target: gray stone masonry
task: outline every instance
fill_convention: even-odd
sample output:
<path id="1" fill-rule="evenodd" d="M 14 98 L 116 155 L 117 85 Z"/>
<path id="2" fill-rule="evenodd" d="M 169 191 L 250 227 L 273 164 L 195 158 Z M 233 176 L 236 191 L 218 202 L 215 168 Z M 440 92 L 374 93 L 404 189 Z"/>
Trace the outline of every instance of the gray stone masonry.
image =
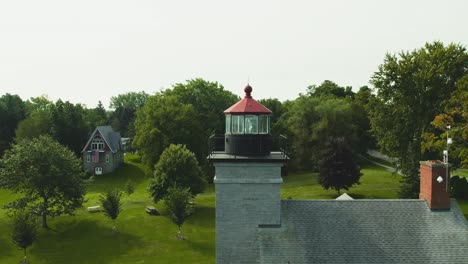
<path id="1" fill-rule="evenodd" d="M 280 225 L 281 215 L 280 186 L 282 182 L 281 173 L 282 163 L 257 162 L 253 161 L 245 162 L 213 161 L 217 172 L 214 181 L 216 188 L 216 263 L 247 263 L 251 264 L 259 262 L 258 252 L 257 231 L 259 225 Z"/>

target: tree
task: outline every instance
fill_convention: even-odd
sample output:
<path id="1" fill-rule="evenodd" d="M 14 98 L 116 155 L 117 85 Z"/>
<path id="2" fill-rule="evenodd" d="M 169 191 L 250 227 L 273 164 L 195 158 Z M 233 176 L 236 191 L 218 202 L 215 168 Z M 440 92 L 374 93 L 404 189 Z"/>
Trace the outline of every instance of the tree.
<path id="1" fill-rule="evenodd" d="M 341 98 L 328 97 L 321 98 L 305 96 L 301 96 L 296 100 L 287 114 L 288 118 L 288 128 L 292 136 L 294 157 L 293 166 L 300 170 L 309 169 L 317 169 L 320 158 L 319 154 L 325 143 L 328 138 L 333 137 L 337 138 L 342 137 L 353 147 L 357 146 L 359 142 L 355 122 L 355 117 L 353 114 L 351 101 Z"/>
<path id="2" fill-rule="evenodd" d="M 47 216 L 55 216 L 63 214 L 73 215 L 74 209 L 81 206 L 83 202 L 85 193 L 85 188 L 82 179 L 84 175 L 80 160 L 68 149 L 47 136 L 41 136 L 32 140 L 25 140 L 20 142 L 13 146 L 11 150 L 7 151 L 0 163 L 0 187 L 7 188 L 15 193 L 22 194 L 19 199 L 9 204 L 11 208 L 27 206 L 32 209 L 40 211 L 42 215 L 42 226 L 48 229 L 47 220 Z"/>
<path id="3" fill-rule="evenodd" d="M 436 130 L 429 132 L 422 133 L 423 142 L 422 143 L 422 151 L 424 152 L 433 153 L 433 155 L 440 155 L 443 150 L 447 149 L 447 136 L 453 139 L 453 143 L 449 147 L 449 162 L 456 167 L 468 168 L 468 85 L 468 75 L 466 75 L 456 82 L 457 91 L 456 89 L 445 103 L 444 112 L 436 116 L 431 124 Z M 452 129 L 447 129 L 448 125 Z"/>
<path id="4" fill-rule="evenodd" d="M 96 107 L 92 109 L 84 109 L 85 113 L 85 119 L 87 124 L 88 130 L 88 131 L 92 131 L 98 126 L 102 126 L 107 125 L 107 114 L 105 109 L 101 101 L 99 101 L 97 107 Z"/>
<path id="5" fill-rule="evenodd" d="M 111 97 L 110 108 L 115 109 L 110 115 L 109 119 L 112 126 L 115 130 L 120 132 L 122 136 L 127 137 L 134 137 L 135 130 L 134 127 L 136 112 L 139 109 L 144 105 L 149 96 L 148 94 L 142 91 L 143 92 L 130 92 L 116 96 Z"/>
<path id="6" fill-rule="evenodd" d="M 130 92 L 111 97 L 110 102 L 110 108 L 115 109 L 119 108 L 136 109 L 142 107 L 149 96 L 146 92 L 142 91 L 140 92 Z"/>
<path id="7" fill-rule="evenodd" d="M 191 192 L 189 188 L 183 188 L 175 186 L 168 189 L 167 194 L 164 198 L 164 201 L 171 220 L 174 223 L 178 226 L 178 232 L 177 239 L 183 239 L 183 236 L 181 234 L 181 228 L 186 219 L 190 216 L 193 210 L 192 206 L 190 203 L 192 196 Z"/>
<path id="8" fill-rule="evenodd" d="M 201 126 L 199 131 L 192 131 L 192 137 L 194 141 L 201 143 L 195 148 L 189 144 L 185 143 L 190 150 L 194 152 L 208 180 L 212 180 L 214 173 L 214 167 L 207 161 L 206 157 L 208 154 L 208 140 L 211 135 L 216 134 L 224 134 L 225 130 L 225 117 L 223 111 L 238 101 L 239 97 L 228 91 L 220 84 L 216 82 L 211 82 L 197 77 L 196 79 L 188 80 L 184 83 L 177 83 L 170 89 L 166 90 L 162 93 L 166 96 L 173 96 L 179 103 L 186 104 L 192 105 L 196 113 L 194 117 Z M 173 143 L 182 143 L 180 142 L 170 142 Z"/>
<path id="9" fill-rule="evenodd" d="M 12 219 L 13 226 L 11 236 L 13 242 L 20 248 L 24 250 L 24 260 L 20 263 L 29 263 L 27 260 L 27 256 L 26 252 L 28 247 L 32 245 L 37 235 L 37 224 L 36 217 L 28 211 L 23 210 L 19 210 L 14 212 Z"/>
<path id="10" fill-rule="evenodd" d="M 354 159 L 353 152 L 347 143 L 344 138 L 337 138 L 331 137 L 326 142 L 323 149 L 320 153 L 321 155 L 319 163 L 320 170 L 319 183 L 327 190 L 330 188 L 335 189 L 339 196 L 341 188 L 347 190 L 354 184 L 359 184 L 359 179 L 362 174 L 359 167 Z"/>
<path id="11" fill-rule="evenodd" d="M 50 115 L 47 111 L 38 110 L 33 112 L 25 119 L 20 122 L 16 130 L 16 134 L 15 141 L 18 142 L 25 139 L 29 140 L 38 137 L 42 135 L 50 135 L 51 122 Z"/>
<path id="12" fill-rule="evenodd" d="M 175 185 L 179 186 L 182 188 L 189 188 L 191 194 L 195 195 L 203 191 L 206 183 L 202 176 L 201 169 L 193 153 L 184 146 L 182 145 L 175 145 L 171 144 L 162 154 L 160 160 L 155 166 L 154 174 L 149 183 L 148 189 L 153 200 L 157 202 L 165 196 L 169 188 Z"/>
<path id="13" fill-rule="evenodd" d="M 125 187 L 125 191 L 128 195 L 129 196 L 134 193 L 135 187 L 134 183 L 133 182 L 129 180 L 129 181 L 126 182 Z"/>
<path id="14" fill-rule="evenodd" d="M 380 149 L 384 154 L 397 159 L 403 179 L 399 194 L 401 198 L 418 198 L 419 178 L 418 171 L 420 159 L 437 159 L 440 155 L 434 156 L 434 153 L 421 153 L 422 133 L 434 131 L 430 124 L 437 114 L 443 113 L 445 103 L 455 89 L 455 83 L 468 72 L 466 65 L 468 58 L 468 54 L 463 46 L 454 44 L 444 45 L 440 42 L 426 43 L 423 48 L 409 52 L 402 52 L 397 55 L 387 54 L 383 63 L 372 77 L 371 81 L 377 92 L 376 97 L 371 99 L 368 107 L 371 124 L 371 130 L 376 139 Z"/>
<path id="15" fill-rule="evenodd" d="M 161 94 L 149 97 L 144 106 L 137 111 L 137 117 L 135 124 L 136 133 L 133 142 L 134 147 L 138 150 L 142 158 L 142 163 L 153 169 L 154 164 L 158 161 L 163 151 L 171 144 L 182 144 L 186 145 L 188 149 L 200 155 L 199 159 L 203 158 L 201 149 L 207 144 L 198 135 L 202 134 L 202 128 L 194 108 L 191 104 L 184 104 L 179 101 L 174 96 L 165 96 Z"/>
<path id="16" fill-rule="evenodd" d="M 224 87 L 216 82 L 211 82 L 198 78 L 196 79 L 188 80 L 185 84 L 181 83 L 174 84 L 173 89 L 164 90 L 164 94 L 166 95 L 175 97 L 184 104 L 191 104 L 195 109 L 198 114 L 198 119 L 201 124 L 203 124 L 204 134 L 203 139 L 205 143 L 209 136 L 215 133 L 224 133 L 225 128 L 224 115 L 224 111 L 230 106 L 238 101 L 239 97 L 224 89 Z M 203 159 L 206 157 L 204 154 Z"/>
<path id="17" fill-rule="evenodd" d="M 277 122 L 286 111 L 286 110 L 282 103 L 278 99 L 274 98 L 271 98 L 267 99 L 263 99 L 259 100 L 259 104 L 260 103 L 272 111 L 271 120 L 270 119 L 271 124 L 272 132 L 276 134 L 279 134 L 280 130 L 278 127 Z"/>
<path id="18" fill-rule="evenodd" d="M 355 95 L 352 91 L 352 87 L 348 86 L 346 87 L 342 87 L 333 82 L 329 80 L 325 80 L 323 83 L 318 86 L 314 85 L 310 85 L 307 89 L 307 93 L 309 96 L 316 97 L 324 97 L 322 96 L 331 97 L 335 97 L 339 98 L 352 97 Z"/>
<path id="19" fill-rule="evenodd" d="M 13 141 L 15 135 L 15 131 L 18 125 L 18 123 L 26 117 L 26 109 L 25 104 L 18 95 L 12 95 L 8 93 L 0 97 L 0 156 L 3 155 L 4 151 L 9 148 Z"/>
<path id="20" fill-rule="evenodd" d="M 352 110 L 354 123 L 356 126 L 356 135 L 358 135 L 358 142 L 355 146 L 357 152 L 361 154 L 366 154 L 368 149 L 371 148 L 376 149 L 376 143 L 370 132 L 371 127 L 368 113 L 367 109 L 369 102 L 374 96 L 371 92 L 370 88 L 366 86 L 362 86 L 356 94 L 355 92 L 354 99 L 352 102 Z"/>
<path id="21" fill-rule="evenodd" d="M 51 111 L 51 135 L 61 144 L 71 149 L 76 155 L 80 155 L 81 151 L 88 140 L 88 136 L 89 130 L 85 118 L 85 112 L 84 107 L 78 104 L 74 105 L 68 101 L 64 102 L 59 99 L 52 108 Z"/>
<path id="22" fill-rule="evenodd" d="M 31 139 L 39 137 L 41 135 L 52 135 L 51 126 L 52 128 L 52 110 L 55 104 L 45 96 L 41 96 L 39 97 L 35 97 L 25 102 L 26 107 L 27 111 L 27 117 L 19 123 L 16 130 L 16 134 L 15 141 L 18 142 L 25 139 Z"/>
<path id="23" fill-rule="evenodd" d="M 117 189 L 112 189 L 114 190 L 107 191 L 106 193 L 102 193 L 99 199 L 102 205 L 104 212 L 105 215 L 113 221 L 113 229 L 115 232 L 116 228 L 115 221 L 122 210 L 123 205 L 121 201 L 122 193 L 122 192 Z"/>

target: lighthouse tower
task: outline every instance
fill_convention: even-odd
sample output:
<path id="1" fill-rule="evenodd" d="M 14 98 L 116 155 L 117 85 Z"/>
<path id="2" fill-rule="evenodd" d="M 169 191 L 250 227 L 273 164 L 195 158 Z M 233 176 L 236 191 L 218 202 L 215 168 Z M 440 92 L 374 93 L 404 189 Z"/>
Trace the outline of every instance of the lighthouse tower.
<path id="1" fill-rule="evenodd" d="M 248 84 L 244 90 L 246 95 L 243 99 L 224 111 L 226 118 L 226 132 L 224 138 L 225 151 L 216 151 L 211 153 L 208 158 L 212 161 L 216 169 L 214 181 L 216 190 L 216 263 L 259 263 L 256 240 L 258 228 L 264 226 L 281 226 L 281 211 L 280 186 L 282 182 L 281 173 L 281 168 L 288 157 L 282 151 L 273 151 L 273 141 L 270 126 L 271 111 L 267 108 L 252 98 L 252 87 Z"/>

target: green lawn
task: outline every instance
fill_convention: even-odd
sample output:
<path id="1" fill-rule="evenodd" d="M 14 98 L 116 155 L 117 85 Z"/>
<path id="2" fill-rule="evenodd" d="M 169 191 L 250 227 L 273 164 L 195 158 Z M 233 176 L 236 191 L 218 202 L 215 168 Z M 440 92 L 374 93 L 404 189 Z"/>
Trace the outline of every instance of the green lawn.
<path id="1" fill-rule="evenodd" d="M 451 175 L 457 175 L 459 176 L 468 178 L 468 170 L 466 169 L 460 169 L 456 170 L 452 172 L 451 171 Z"/>
<path id="2" fill-rule="evenodd" d="M 32 264 L 115 263 L 215 263 L 215 231 L 214 227 L 215 213 L 215 200 L 214 189 L 211 184 L 205 192 L 196 197 L 196 213 L 183 225 L 183 232 L 187 239 L 182 241 L 176 240 L 177 226 L 170 222 L 162 202 L 156 205 L 162 216 L 149 216 L 144 211 L 144 207 L 153 203 L 146 193 L 147 180 L 144 175 L 143 168 L 132 155 L 126 158 L 126 164 L 116 173 L 97 177 L 88 187 L 87 201 L 83 207 L 78 209 L 75 216 L 60 216 L 49 220 L 50 230 L 41 230 L 37 240 L 28 251 Z M 362 173 L 361 184 L 347 191 L 353 198 L 396 198 L 398 186 L 399 177 L 375 165 L 364 163 Z M 137 184 L 135 193 L 129 197 L 125 196 L 125 208 L 117 220 L 118 234 L 112 233 L 112 222 L 101 213 L 90 214 L 85 210 L 87 206 L 97 205 L 99 194 L 109 188 L 122 188 L 129 178 Z M 332 190 L 323 190 L 317 183 L 317 174 L 311 173 L 302 173 L 285 176 L 281 195 L 283 199 L 290 197 L 294 199 L 334 199 L 337 194 Z M 0 263 L 18 263 L 22 258 L 22 252 L 13 245 L 9 236 L 10 229 L 5 211 L 0 208 Z M 4 190 L 0 190 L 1 205 L 15 198 Z M 460 206 L 468 214 L 468 201 L 459 201 Z"/>
<path id="3" fill-rule="evenodd" d="M 363 175 L 360 180 L 360 185 L 353 186 L 348 192 L 344 190 L 340 193 L 346 192 L 354 198 L 385 199 L 397 198 L 400 176 L 386 170 L 379 166 L 363 161 L 362 170 Z M 318 183 L 318 173 L 304 173 L 300 174 L 295 174 L 284 177 L 284 182 L 282 186 L 281 198 L 286 199 L 290 197 L 294 199 L 333 199 L 337 197 L 337 192 L 334 190 L 324 190 Z"/>
<path id="4" fill-rule="evenodd" d="M 38 239 L 28 251 L 29 258 L 33 264 L 74 263 L 208 263 L 214 263 L 214 237 L 215 233 L 214 224 L 215 213 L 214 208 L 215 200 L 213 186 L 209 186 L 205 193 L 196 197 L 196 214 L 187 220 L 183 227 L 183 232 L 187 239 L 183 241 L 175 240 L 178 228 L 168 219 L 163 203 L 156 204 L 162 216 L 148 216 L 144 211 L 145 206 L 153 204 L 146 191 L 147 181 L 144 176 L 143 169 L 140 164 L 132 162 L 124 165 L 117 173 L 99 176 L 88 187 L 87 201 L 82 208 L 78 209 L 75 216 L 60 216 L 49 220 L 50 230 L 40 230 Z M 112 222 L 101 213 L 88 213 L 85 208 L 89 206 L 98 205 L 99 194 L 106 189 L 118 187 L 122 189 L 129 178 L 137 184 L 135 192 L 129 198 L 125 195 L 125 206 L 123 211 L 116 222 L 119 233 L 112 233 Z M 8 220 L 4 210 L 0 209 L 0 263 L 18 263 L 22 258 L 22 252 L 13 245 L 8 235 L 9 231 Z M 13 196 L 4 190 L 0 190 L 0 200 L 2 204 L 12 200 Z"/>

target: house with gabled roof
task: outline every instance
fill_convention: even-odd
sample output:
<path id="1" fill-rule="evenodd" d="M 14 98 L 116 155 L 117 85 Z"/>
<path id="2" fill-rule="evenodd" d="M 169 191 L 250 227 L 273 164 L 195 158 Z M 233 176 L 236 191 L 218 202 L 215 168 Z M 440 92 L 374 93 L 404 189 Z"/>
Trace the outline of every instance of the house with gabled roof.
<path id="1" fill-rule="evenodd" d="M 121 138 L 120 133 L 113 130 L 111 126 L 98 126 L 91 135 L 82 151 L 83 164 L 85 169 L 93 174 L 98 175 L 109 173 L 113 171 L 120 166 L 123 162 L 124 153 L 121 144 Z"/>

